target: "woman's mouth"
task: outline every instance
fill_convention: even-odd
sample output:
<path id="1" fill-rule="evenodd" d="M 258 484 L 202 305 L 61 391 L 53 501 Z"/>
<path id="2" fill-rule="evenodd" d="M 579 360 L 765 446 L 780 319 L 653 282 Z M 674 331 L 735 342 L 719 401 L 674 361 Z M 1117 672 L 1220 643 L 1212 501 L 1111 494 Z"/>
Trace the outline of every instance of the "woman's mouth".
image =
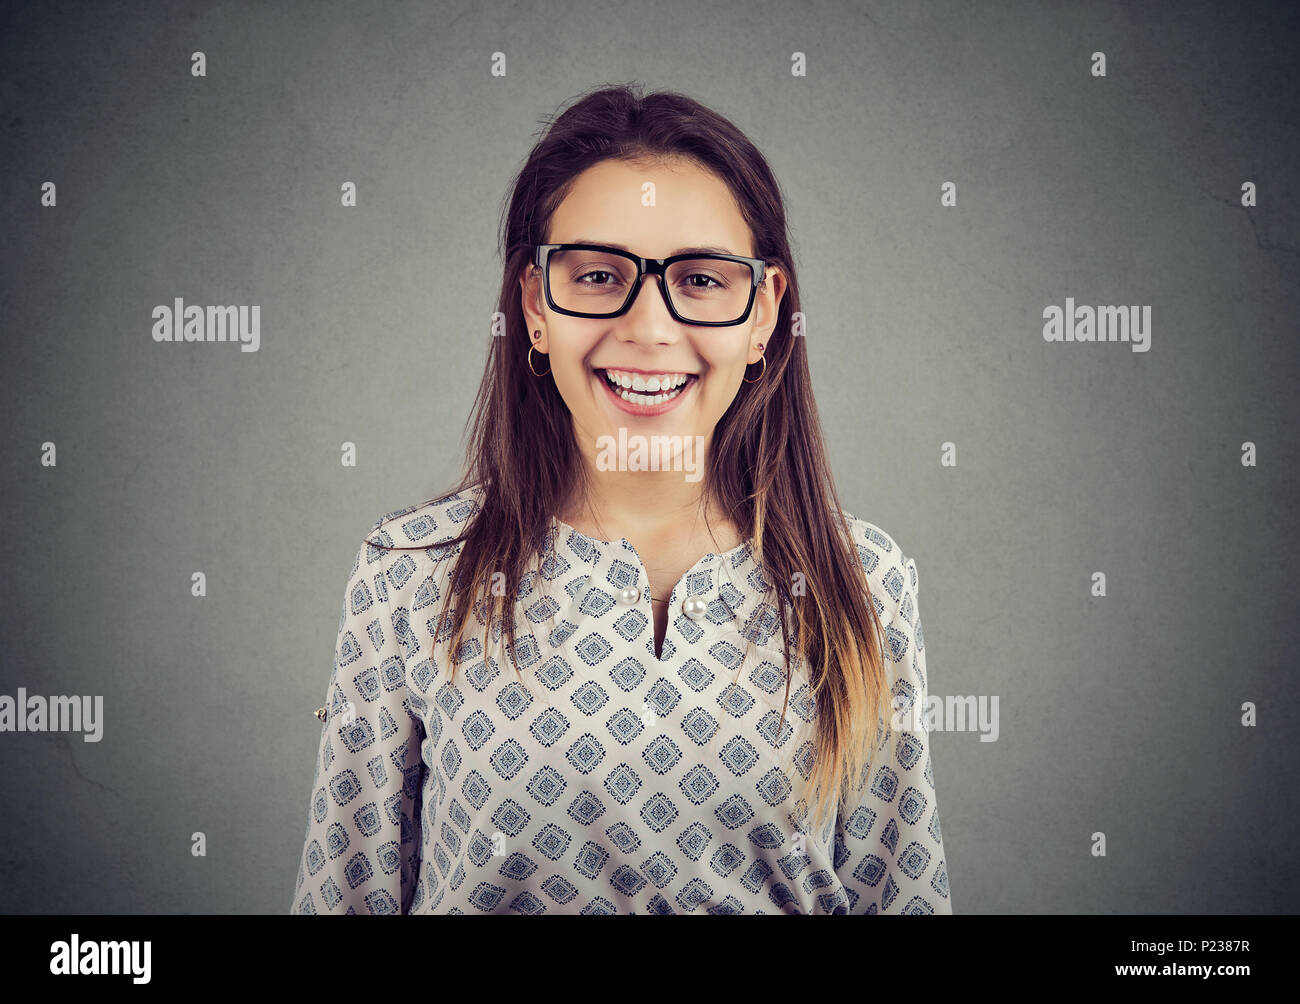
<path id="1" fill-rule="evenodd" d="M 698 374 L 675 372 L 647 374 L 610 368 L 594 370 L 610 397 L 618 407 L 629 413 L 639 415 L 658 415 L 672 409 L 698 380 Z"/>

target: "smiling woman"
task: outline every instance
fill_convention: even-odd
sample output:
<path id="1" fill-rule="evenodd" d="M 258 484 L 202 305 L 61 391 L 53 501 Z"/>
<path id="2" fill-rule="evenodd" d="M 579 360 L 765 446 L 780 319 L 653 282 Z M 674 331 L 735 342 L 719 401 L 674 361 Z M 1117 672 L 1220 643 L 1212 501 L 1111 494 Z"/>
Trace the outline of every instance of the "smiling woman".
<path id="1" fill-rule="evenodd" d="M 505 269 L 498 304 L 507 337 L 490 339 L 464 477 L 450 492 L 379 518 L 356 554 L 344 602 L 293 913 L 951 913 L 929 738 L 905 712 L 925 704 L 927 685 L 916 566 L 884 530 L 841 509 L 824 452 L 804 346 L 791 327 L 800 305 L 779 185 L 763 157 L 731 122 L 685 95 L 612 87 L 588 93 L 552 122 L 514 181 L 502 236 Z M 695 478 L 673 465 L 608 462 L 609 442 L 691 444 Z"/>

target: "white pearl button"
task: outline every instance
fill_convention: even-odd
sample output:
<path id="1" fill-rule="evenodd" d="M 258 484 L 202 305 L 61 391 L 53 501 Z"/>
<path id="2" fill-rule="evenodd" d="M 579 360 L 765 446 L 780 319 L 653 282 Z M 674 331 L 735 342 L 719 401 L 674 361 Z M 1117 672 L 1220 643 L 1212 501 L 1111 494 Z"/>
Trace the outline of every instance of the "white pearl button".
<path id="1" fill-rule="evenodd" d="M 697 621 L 704 617 L 707 607 L 706 601 L 702 597 L 694 596 L 685 598 L 682 607 L 683 613 L 691 619 Z"/>
<path id="2" fill-rule="evenodd" d="M 635 586 L 628 586 L 621 590 L 618 598 L 620 603 L 624 605 L 634 605 L 639 602 L 641 594 L 639 588 Z"/>

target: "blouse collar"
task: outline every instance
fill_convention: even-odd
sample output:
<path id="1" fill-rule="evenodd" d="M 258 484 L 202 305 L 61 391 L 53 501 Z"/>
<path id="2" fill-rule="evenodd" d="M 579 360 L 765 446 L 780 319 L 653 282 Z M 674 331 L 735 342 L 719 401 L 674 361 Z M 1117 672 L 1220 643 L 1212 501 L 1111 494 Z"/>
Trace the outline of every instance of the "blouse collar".
<path id="1" fill-rule="evenodd" d="M 624 537 L 608 542 L 584 534 L 553 516 L 544 539 L 540 566 L 527 569 L 516 594 L 530 623 L 557 647 L 592 620 L 611 612 L 613 630 L 625 629 L 635 637 L 634 622 L 644 608 L 637 605 L 629 590 L 645 591 L 650 585 L 636 548 Z M 671 599 L 670 620 L 687 639 L 718 633 L 729 627 L 740 639 L 780 655 L 782 646 L 779 611 L 767 594 L 768 580 L 756 559 L 750 540 L 721 553 L 710 552 L 700 557 L 682 578 Z M 382 527 L 392 520 L 410 543 L 422 545 L 434 559 L 455 558 L 464 546 L 449 541 L 475 515 L 481 502 L 482 488 L 476 485 L 466 491 L 412 506 L 381 518 L 373 530 L 375 542 L 390 545 L 393 539 Z M 665 641 L 664 660 L 673 656 L 671 631 Z M 784 606 L 788 625 L 792 614 L 788 601 Z"/>
<path id="2" fill-rule="evenodd" d="M 556 517 L 551 518 L 540 566 L 541 576 L 533 569 L 524 576 L 518 595 L 530 620 L 539 627 L 553 625 L 558 644 L 590 618 L 602 617 L 613 610 L 614 628 L 618 630 L 618 608 L 642 610 L 638 603 L 650 585 L 644 565 L 634 546 L 624 536 L 611 542 L 588 536 Z M 745 541 L 722 553 L 710 552 L 700 557 L 676 584 L 668 615 L 689 638 L 693 626 L 710 632 L 729 625 L 756 645 L 781 647 L 780 628 L 775 607 L 763 598 L 769 583 L 755 559 L 751 541 Z"/>

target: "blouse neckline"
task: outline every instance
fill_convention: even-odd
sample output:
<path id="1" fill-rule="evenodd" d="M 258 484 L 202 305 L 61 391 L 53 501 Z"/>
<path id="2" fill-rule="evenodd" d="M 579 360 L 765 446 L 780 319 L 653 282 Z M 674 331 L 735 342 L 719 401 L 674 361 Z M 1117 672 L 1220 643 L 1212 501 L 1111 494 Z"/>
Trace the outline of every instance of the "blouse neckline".
<path id="1" fill-rule="evenodd" d="M 624 535 L 615 541 L 608 541 L 585 534 L 558 517 L 552 516 L 553 524 L 562 532 L 570 534 L 583 541 L 588 542 L 603 551 L 607 551 L 612 548 L 621 547 L 639 555 L 634 545 Z M 696 561 L 692 568 L 697 567 L 708 559 L 732 559 L 734 565 L 736 556 L 746 551 L 753 552 L 753 538 L 751 537 L 722 553 L 709 551 Z"/>

